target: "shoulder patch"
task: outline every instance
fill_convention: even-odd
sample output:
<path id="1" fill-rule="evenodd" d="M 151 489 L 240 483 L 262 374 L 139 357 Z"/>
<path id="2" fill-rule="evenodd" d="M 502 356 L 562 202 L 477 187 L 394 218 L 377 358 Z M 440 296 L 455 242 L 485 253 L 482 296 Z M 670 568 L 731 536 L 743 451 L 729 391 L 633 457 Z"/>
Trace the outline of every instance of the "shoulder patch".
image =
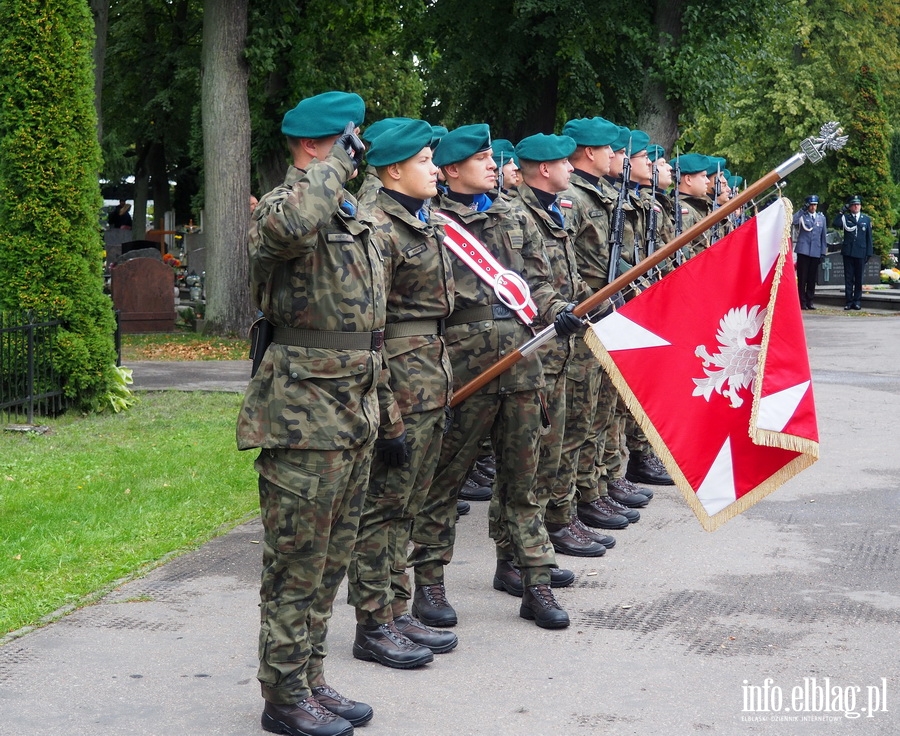
<path id="1" fill-rule="evenodd" d="M 560 207 L 570 209 L 573 207 L 573 200 L 566 198 L 560 198 L 558 201 Z"/>

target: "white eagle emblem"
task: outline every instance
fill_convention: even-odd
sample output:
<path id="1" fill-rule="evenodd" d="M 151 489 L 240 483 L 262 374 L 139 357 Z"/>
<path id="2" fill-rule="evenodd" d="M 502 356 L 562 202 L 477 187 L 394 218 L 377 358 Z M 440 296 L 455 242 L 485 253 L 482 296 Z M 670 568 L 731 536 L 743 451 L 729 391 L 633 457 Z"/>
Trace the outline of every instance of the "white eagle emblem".
<path id="1" fill-rule="evenodd" d="M 697 346 L 694 354 L 702 360 L 706 378 L 693 380 L 696 385 L 691 396 L 703 396 L 708 402 L 715 391 L 730 399 L 732 409 L 740 407 L 744 400 L 737 394 L 741 389 L 750 388 L 752 394 L 761 345 L 748 345 L 747 340 L 757 337 L 764 323 L 767 310 L 757 305 L 750 308 L 746 306 L 729 310 L 720 321 L 716 337 L 719 343 L 719 353 L 710 356 L 704 345 Z"/>

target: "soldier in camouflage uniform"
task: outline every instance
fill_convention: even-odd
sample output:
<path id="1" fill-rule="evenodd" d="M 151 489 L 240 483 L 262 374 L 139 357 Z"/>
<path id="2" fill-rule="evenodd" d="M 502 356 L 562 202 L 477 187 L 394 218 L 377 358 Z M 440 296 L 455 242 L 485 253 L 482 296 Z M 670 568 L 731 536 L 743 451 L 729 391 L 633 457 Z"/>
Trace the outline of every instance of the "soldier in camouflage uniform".
<path id="1" fill-rule="evenodd" d="M 367 161 L 363 180 L 358 188 L 356 197 L 358 205 L 361 210 L 367 210 L 372 207 L 378 191 L 381 187 L 382 183 L 373 165 Z M 362 140 L 369 145 L 382 133 L 388 131 L 401 124 L 411 122 L 411 118 L 401 117 L 390 117 L 376 121 L 368 126 L 361 135 Z"/>
<path id="2" fill-rule="evenodd" d="M 532 355 L 524 359 L 455 408 L 432 485 L 433 497 L 415 520 L 410 564 L 415 568 L 416 596 L 413 613 L 430 625 L 454 625 L 458 617 L 446 597 L 443 570 L 452 557 L 455 534 L 454 507 L 457 492 L 480 448 L 483 437 L 490 435 L 497 461 L 495 499 L 491 501 L 490 532 L 497 545 L 498 562 L 493 587 L 521 596 L 524 586 L 568 585 L 575 579 L 571 572 L 554 570 L 555 557 L 542 522 L 542 510 L 534 495 L 533 486 L 541 421 L 540 388 L 544 385 L 540 361 Z M 542 255 L 540 234 L 526 215 L 512 211 L 508 201 L 492 192 L 496 184 L 496 166 L 491 158 L 490 131 L 485 124 L 463 126 L 445 135 L 435 151 L 435 162 L 443 168 L 448 189 L 436 202 L 435 210 L 464 227 L 503 265 L 526 278 L 542 320 L 549 320 L 566 303 L 558 301 L 549 286 L 547 265 Z M 456 290 L 455 311 L 448 320 L 445 337 L 453 366 L 454 386 L 462 386 L 531 337 L 531 332 L 512 310 L 501 303 L 492 288 L 456 256 L 451 256 Z"/>
<path id="3" fill-rule="evenodd" d="M 598 557 L 615 544 L 614 537 L 593 532 L 589 527 L 621 528 L 629 525 L 611 502 L 605 488 L 599 489 L 599 474 L 593 463 L 596 452 L 596 433 L 607 424 L 609 412 L 615 403 L 615 393 L 601 392 L 602 384 L 608 381 L 598 361 L 582 339 L 576 339 L 571 359 L 565 370 L 565 403 L 567 408 L 557 481 L 552 487 L 545 518 L 556 553 Z M 606 285 L 608 274 L 610 222 L 617 195 L 603 177 L 609 173 L 613 152 L 611 146 L 619 136 L 618 126 L 601 118 L 569 120 L 563 128 L 563 134 L 573 139 L 577 147 L 569 159 L 573 167 L 569 186 L 560 198 L 572 205 L 564 209 L 569 229 L 573 232 L 573 245 L 578 272 L 590 290 L 595 291 Z M 576 490 L 579 494 L 580 516 L 574 516 Z M 603 395 L 608 404 L 598 408 L 598 399 Z M 585 454 L 584 472 L 580 474 L 582 450 Z"/>
<path id="4" fill-rule="evenodd" d="M 676 182 L 679 192 L 682 232 L 687 230 L 708 215 L 711 211 L 711 202 L 706 195 L 709 179 L 707 172 L 709 165 L 709 158 L 701 154 L 689 153 L 678 157 L 677 164 L 680 170 L 680 181 Z M 708 248 L 711 243 L 711 232 L 707 230 L 688 244 L 686 256 L 690 258 Z"/>
<path id="5" fill-rule="evenodd" d="M 346 736 L 373 716 L 371 707 L 345 698 L 324 681 L 327 623 L 354 544 L 379 418 L 377 382 L 383 366 L 380 352 L 385 316 L 385 291 L 382 255 L 369 240 L 368 228 L 356 219 L 354 201 L 342 187 L 358 168 L 364 144 L 344 126 L 363 122 L 364 101 L 356 94 L 329 92 L 302 101 L 285 115 L 282 127 L 294 160 L 283 183 L 264 196 L 252 216 L 249 247 L 250 279 L 254 301 L 274 328 L 274 336 L 246 390 L 237 425 L 238 449 L 261 448 L 256 464 L 264 535 L 261 591 L 258 677 L 266 704 L 262 716 L 262 728 L 273 733 L 319 736 Z"/>
<path id="6" fill-rule="evenodd" d="M 644 205 L 639 193 L 640 181 L 650 179 L 650 165 L 647 152 L 649 137 L 645 132 L 622 127 L 620 137 L 614 145 L 617 153 L 611 167 L 610 178 L 619 184 L 619 196 L 624 186 L 626 199 L 623 207 L 624 221 L 621 256 L 617 264 L 610 264 L 618 276 L 646 256 L 646 230 Z M 625 455 L 624 438 L 630 415 L 622 399 L 618 398 L 610 420 L 598 440 L 598 455 L 601 459 L 599 488 L 605 488 L 611 498 L 618 506 L 619 514 L 635 524 L 641 517 L 636 509 L 647 505 L 653 492 L 636 487 L 624 477 Z M 626 302 L 649 285 L 649 280 L 642 277 L 623 291 Z M 626 152 L 630 163 L 629 180 L 624 183 L 624 161 Z"/>
<path id="7" fill-rule="evenodd" d="M 574 468 L 569 466 L 566 478 L 560 476 L 561 455 L 566 429 L 566 372 L 574 353 L 574 335 L 583 333 L 583 323 L 571 313 L 575 305 L 589 294 L 589 289 L 578 274 L 576 254 L 561 209 L 571 209 L 572 201 L 557 196 L 568 188 L 572 168 L 568 158 L 577 146 L 571 137 L 539 134 L 524 139 L 516 147 L 523 179 L 513 206 L 531 218 L 541 235 L 544 255 L 550 267 L 549 281 L 559 305 L 554 323 L 557 335 L 543 344 L 537 351 L 544 369 L 546 403 L 550 427 L 541 440 L 534 494 L 545 511 L 552 498 L 567 495 L 574 480 Z M 588 534 L 571 521 L 569 505 L 559 510 L 560 520 L 552 523 L 547 515 L 546 527 L 554 546 L 582 556 L 600 556 L 606 552 L 605 545 L 590 538 Z M 535 618 L 539 625 L 548 625 L 565 615 L 547 586 L 533 586 L 523 599 L 523 615 Z"/>
<path id="8" fill-rule="evenodd" d="M 348 602 L 356 608 L 357 628 L 353 651 L 355 658 L 377 661 L 389 667 L 412 668 L 431 661 L 434 653 L 448 652 L 458 644 L 453 632 L 435 631 L 411 617 L 406 607 L 411 594 L 405 569 L 412 521 L 427 496 L 440 451 L 451 382 L 451 367 L 442 335 L 443 323 L 453 307 L 453 280 L 448 255 L 442 245 L 443 231 L 431 223 L 425 204 L 436 194 L 436 168 L 432 162 L 432 128 L 426 121 L 404 122 L 376 137 L 366 158 L 375 167 L 382 183 L 371 209 L 360 214 L 371 230 L 371 238 L 384 255 L 388 288 L 384 350 L 389 370 L 389 388 L 381 394 L 382 415 L 389 416 L 395 406 L 402 419 L 382 426 L 379 433 L 359 530 L 348 573 Z"/>

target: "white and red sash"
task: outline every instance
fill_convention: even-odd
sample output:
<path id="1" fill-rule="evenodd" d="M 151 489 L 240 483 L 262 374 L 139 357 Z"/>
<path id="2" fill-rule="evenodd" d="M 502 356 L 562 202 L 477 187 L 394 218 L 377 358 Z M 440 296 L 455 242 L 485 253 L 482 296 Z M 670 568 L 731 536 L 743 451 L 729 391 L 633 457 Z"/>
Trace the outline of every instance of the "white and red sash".
<path id="1" fill-rule="evenodd" d="M 483 281 L 490 286 L 501 303 L 516 313 L 517 317 L 526 325 L 530 325 L 537 314 L 537 308 L 531 297 L 529 286 L 522 276 L 515 272 L 504 268 L 489 251 L 486 246 L 456 222 L 441 213 L 433 212 L 437 216 L 445 232 L 444 244 Z"/>

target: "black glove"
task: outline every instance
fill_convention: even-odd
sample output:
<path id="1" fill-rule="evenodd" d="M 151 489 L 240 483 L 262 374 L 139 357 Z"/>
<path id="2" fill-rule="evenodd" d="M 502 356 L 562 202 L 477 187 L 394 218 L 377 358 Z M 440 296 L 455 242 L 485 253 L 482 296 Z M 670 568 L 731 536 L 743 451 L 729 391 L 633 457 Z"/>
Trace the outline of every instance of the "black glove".
<path id="1" fill-rule="evenodd" d="M 349 120 L 343 132 L 335 143 L 346 151 L 353 161 L 357 170 L 361 166 L 365 145 L 361 139 L 355 134 L 355 124 Z"/>
<path id="2" fill-rule="evenodd" d="M 568 337 L 578 332 L 583 326 L 582 318 L 573 314 L 574 304 L 570 302 L 555 318 L 553 324 L 557 334 L 562 337 Z"/>
<path id="3" fill-rule="evenodd" d="M 380 438 L 375 441 L 375 452 L 388 468 L 398 468 L 407 463 L 409 456 L 409 448 L 406 439 L 406 430 L 400 436 L 392 439 Z"/>

